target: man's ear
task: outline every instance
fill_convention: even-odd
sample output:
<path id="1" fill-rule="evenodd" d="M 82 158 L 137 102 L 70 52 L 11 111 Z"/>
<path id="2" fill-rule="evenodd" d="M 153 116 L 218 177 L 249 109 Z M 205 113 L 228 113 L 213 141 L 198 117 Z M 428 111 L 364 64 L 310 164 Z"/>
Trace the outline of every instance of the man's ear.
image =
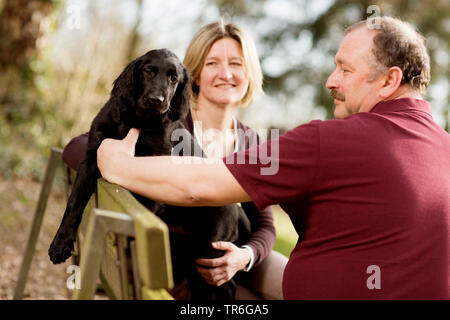
<path id="1" fill-rule="evenodd" d="M 385 99 L 389 97 L 395 93 L 397 91 L 401 84 L 403 76 L 402 70 L 398 67 L 394 66 L 394 67 L 389 68 L 388 72 L 384 75 L 382 87 L 379 93 L 381 97 Z"/>

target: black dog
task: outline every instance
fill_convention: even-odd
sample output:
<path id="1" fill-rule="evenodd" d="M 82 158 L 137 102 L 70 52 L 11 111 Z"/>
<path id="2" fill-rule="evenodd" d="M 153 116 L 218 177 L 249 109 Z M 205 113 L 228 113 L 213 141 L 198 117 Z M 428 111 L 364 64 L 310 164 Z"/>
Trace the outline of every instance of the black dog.
<path id="1" fill-rule="evenodd" d="M 187 70 L 175 55 L 167 49 L 151 51 L 129 63 L 114 83 L 110 98 L 92 122 L 89 134 L 86 154 L 79 164 L 76 177 L 61 224 L 48 250 L 51 261 L 56 264 L 63 262 L 71 256 L 77 231 L 87 202 L 95 190 L 97 179 L 101 177 L 97 164 L 97 149 L 104 138 L 123 139 L 131 128 L 141 129 L 135 150 L 135 156 L 170 155 L 175 142 L 170 141 L 173 130 L 183 127 L 180 120 L 185 117 L 189 109 L 190 77 Z M 183 244 L 189 243 L 190 250 L 188 255 L 178 241 L 171 239 L 172 254 L 174 261 L 174 271 L 176 279 L 186 276 L 189 281 L 192 299 L 233 299 L 236 286 L 232 281 L 218 288 L 207 285 L 205 280 L 195 270 L 194 260 L 199 257 L 210 258 L 221 256 L 224 252 L 213 249 L 209 243 L 216 240 L 230 241 L 239 245 L 248 240 L 251 224 L 242 209 L 235 205 L 219 207 L 186 208 L 182 207 L 166 206 L 141 196 L 135 195 L 138 200 L 168 223 L 174 223 L 186 232 L 187 238 L 183 240 Z M 192 140 L 188 143 L 194 144 L 192 136 L 184 137 Z"/>

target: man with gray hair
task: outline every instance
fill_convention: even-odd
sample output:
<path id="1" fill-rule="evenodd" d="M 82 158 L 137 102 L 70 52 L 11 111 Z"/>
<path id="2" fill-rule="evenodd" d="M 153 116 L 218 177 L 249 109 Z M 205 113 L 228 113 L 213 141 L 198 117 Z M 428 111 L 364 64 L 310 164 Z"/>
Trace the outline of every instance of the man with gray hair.
<path id="1" fill-rule="evenodd" d="M 368 27 L 367 21 L 358 22 L 345 30 L 345 38 L 335 58 L 336 68 L 327 81 L 327 86 L 335 100 L 336 109 L 334 113 L 336 118 L 341 118 L 362 111 L 370 111 L 378 102 L 408 97 L 422 99 L 426 92 L 430 79 L 430 72 L 429 57 L 422 36 L 416 32 L 409 24 L 390 17 L 380 17 L 378 27 L 372 29 Z M 381 90 L 377 95 L 375 89 Z M 371 43 L 366 39 L 372 39 Z"/>
<path id="2" fill-rule="evenodd" d="M 364 22 L 360 22 L 348 28 L 335 58 L 336 68 L 325 83 L 334 98 L 336 119 L 325 121 L 315 120 L 291 130 L 277 140 L 269 141 L 259 147 L 269 151 L 275 142 L 280 153 L 265 156 L 251 150 L 242 151 L 243 155 L 235 153 L 219 163 L 199 165 L 201 159 L 180 165 L 168 157 L 134 158 L 134 146 L 139 132 L 133 128 L 124 140 L 104 140 L 98 151 L 98 166 L 106 179 L 161 202 L 182 205 L 220 205 L 251 200 L 261 209 L 277 203 L 288 213 L 300 237 L 284 271 L 283 294 L 286 299 L 449 299 L 450 267 L 450 136 L 433 121 L 429 103 L 422 99 L 430 79 L 429 60 L 422 37 L 409 25 L 397 19 L 381 17 L 375 30 Z M 268 161 L 261 157 L 277 157 L 279 171 L 272 175 L 262 175 L 261 170 Z M 240 157 L 249 160 L 244 164 L 233 161 Z M 248 159 L 256 154 L 260 161 Z"/>

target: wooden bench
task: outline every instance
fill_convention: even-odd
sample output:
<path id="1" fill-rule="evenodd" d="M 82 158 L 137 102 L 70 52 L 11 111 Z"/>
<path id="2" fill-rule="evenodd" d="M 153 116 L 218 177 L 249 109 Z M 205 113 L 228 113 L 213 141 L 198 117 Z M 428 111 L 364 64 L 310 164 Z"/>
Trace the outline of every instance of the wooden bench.
<path id="1" fill-rule="evenodd" d="M 99 282 L 109 298 L 114 299 L 173 299 L 168 291 L 173 285 L 173 280 L 168 228 L 164 222 L 137 201 L 130 192 L 119 186 L 111 184 L 99 178 L 96 192 L 91 198 L 85 210 L 78 234 L 73 260 L 75 264 L 79 264 L 80 288 L 74 290 L 73 299 L 93 299 Z M 53 147 L 51 153 L 26 248 L 13 299 L 21 299 L 34 253 L 37 240 L 57 167 L 62 163 L 61 150 Z M 63 164 L 68 195 L 76 173 Z"/>

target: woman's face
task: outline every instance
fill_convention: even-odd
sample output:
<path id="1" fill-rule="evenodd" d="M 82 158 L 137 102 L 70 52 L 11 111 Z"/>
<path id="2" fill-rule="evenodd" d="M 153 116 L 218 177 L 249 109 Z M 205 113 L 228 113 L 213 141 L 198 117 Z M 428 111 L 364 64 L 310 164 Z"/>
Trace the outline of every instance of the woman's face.
<path id="1" fill-rule="evenodd" d="M 227 106 L 237 106 L 247 91 L 248 83 L 244 66 L 244 61 L 241 47 L 238 41 L 231 38 L 223 38 L 215 42 L 206 56 L 204 64 L 200 74 L 200 78 L 195 81 L 199 88 L 198 101 L 205 100 L 216 105 Z"/>

